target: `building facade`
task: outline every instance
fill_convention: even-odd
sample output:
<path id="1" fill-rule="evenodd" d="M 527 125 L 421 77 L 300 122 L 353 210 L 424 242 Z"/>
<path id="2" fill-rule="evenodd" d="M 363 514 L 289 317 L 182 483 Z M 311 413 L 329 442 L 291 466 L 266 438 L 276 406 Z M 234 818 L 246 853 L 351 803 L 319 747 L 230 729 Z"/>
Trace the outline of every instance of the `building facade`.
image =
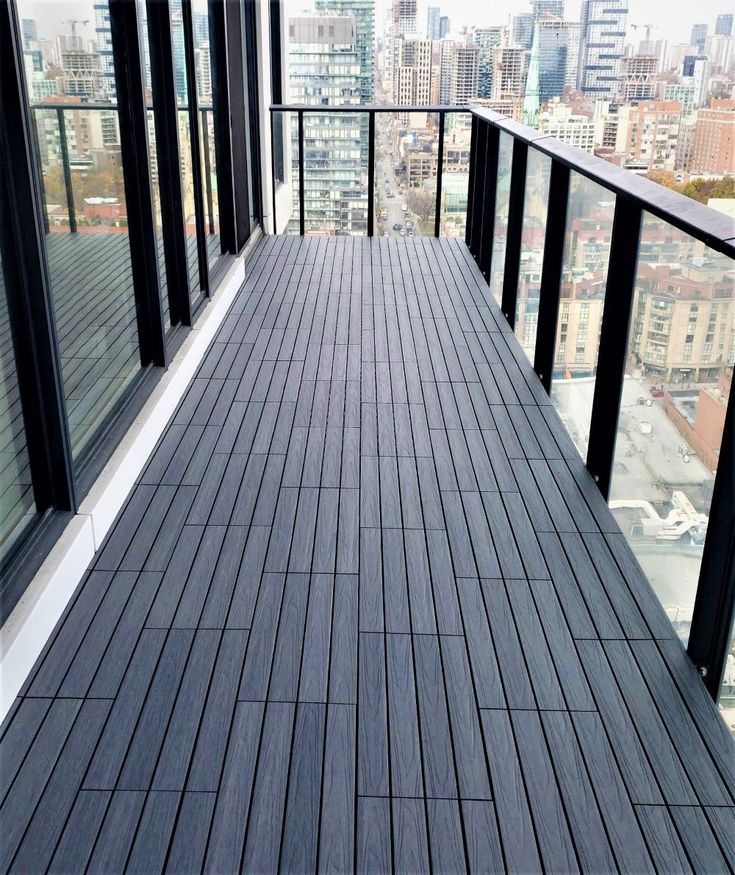
<path id="1" fill-rule="evenodd" d="M 584 0 L 582 8 L 580 46 L 579 89 L 586 94 L 602 98 L 614 96 L 618 91 L 624 49 L 628 9 L 626 0 Z"/>

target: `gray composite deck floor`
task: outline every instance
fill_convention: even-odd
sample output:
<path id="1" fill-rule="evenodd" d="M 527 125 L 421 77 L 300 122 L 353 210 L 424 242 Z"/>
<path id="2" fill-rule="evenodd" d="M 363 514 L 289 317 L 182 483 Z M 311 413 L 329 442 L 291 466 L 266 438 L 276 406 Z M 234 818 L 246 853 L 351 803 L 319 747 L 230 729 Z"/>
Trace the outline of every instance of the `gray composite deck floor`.
<path id="1" fill-rule="evenodd" d="M 735 746 L 529 366 L 460 240 L 268 237 L 250 261 L 247 280 L 132 495 L 5 722 L 0 749 L 0 870 L 74 872 L 316 871 L 717 872 L 735 869 Z"/>

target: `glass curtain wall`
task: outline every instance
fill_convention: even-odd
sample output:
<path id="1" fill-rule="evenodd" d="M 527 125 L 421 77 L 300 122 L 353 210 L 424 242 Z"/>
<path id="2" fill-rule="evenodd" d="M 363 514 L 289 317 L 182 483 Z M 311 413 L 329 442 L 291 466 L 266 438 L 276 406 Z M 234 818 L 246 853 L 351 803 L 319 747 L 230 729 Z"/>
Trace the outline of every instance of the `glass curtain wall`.
<path id="1" fill-rule="evenodd" d="M 8 308 L 8 295 L 10 291 L 6 286 L 1 255 L 0 256 L 0 496 L 0 567 L 19 536 L 36 517 L 36 508 L 34 499 L 29 457 L 26 440 L 26 430 L 18 382 L 13 335 Z"/>
<path id="2" fill-rule="evenodd" d="M 23 48 L 27 90 L 34 119 L 48 224 L 46 246 L 73 456 L 77 462 L 103 421 L 141 371 L 119 125 L 108 0 L 79 0 L 77 18 L 62 20 L 57 3 L 17 0 L 19 18 L 34 24 L 27 29 Z"/>

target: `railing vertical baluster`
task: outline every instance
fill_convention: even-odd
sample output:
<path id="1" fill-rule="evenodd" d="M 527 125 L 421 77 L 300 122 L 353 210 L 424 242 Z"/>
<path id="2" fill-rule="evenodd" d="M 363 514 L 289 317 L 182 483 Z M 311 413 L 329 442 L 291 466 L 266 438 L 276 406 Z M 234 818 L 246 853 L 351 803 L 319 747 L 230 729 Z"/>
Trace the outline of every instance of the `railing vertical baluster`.
<path id="1" fill-rule="evenodd" d="M 491 265 L 495 219 L 495 210 L 499 144 L 499 129 L 492 125 L 488 125 L 485 166 L 481 225 L 479 245 L 479 257 L 478 264 L 484 277 L 489 283 Z"/>
<path id="2" fill-rule="evenodd" d="M 215 228 L 213 210 L 213 198 L 211 178 L 211 170 L 209 130 L 209 126 L 207 114 L 208 109 L 200 109 L 202 121 L 202 131 L 204 167 L 205 177 L 205 186 L 209 231 L 212 236 L 215 232 Z"/>
<path id="3" fill-rule="evenodd" d="M 300 234 L 302 237 L 305 233 L 305 209 L 304 186 L 304 165 L 305 161 L 304 150 L 304 129 L 303 110 L 298 110 L 298 129 L 299 151 L 299 216 Z"/>
<path id="4" fill-rule="evenodd" d="M 62 107 L 56 107 L 57 122 L 59 131 L 60 147 L 67 205 L 70 232 L 74 234 L 77 230 L 77 226 L 74 201 L 73 198 L 73 189 L 66 134 L 64 111 Z"/>
<path id="5" fill-rule="evenodd" d="M 272 191 L 272 209 L 273 233 L 277 235 L 276 196 L 276 165 L 275 142 L 275 121 L 274 117 L 275 113 L 271 110 L 270 115 L 271 151 Z"/>
<path id="6" fill-rule="evenodd" d="M 471 251 L 473 217 L 475 204 L 474 189 L 474 180 L 477 163 L 477 140 L 479 124 L 479 120 L 477 116 L 473 114 L 471 124 L 470 151 L 466 220 L 465 237 L 465 243 Z"/>
<path id="7" fill-rule="evenodd" d="M 625 369 L 629 328 L 633 306 L 637 260 L 642 214 L 640 205 L 620 196 L 616 200 L 611 241 L 593 402 L 590 426 L 587 466 L 606 500 L 609 495 L 617 428 Z"/>
<path id="8" fill-rule="evenodd" d="M 687 649 L 689 655 L 699 670 L 710 694 L 716 700 L 720 690 L 730 644 L 735 602 L 735 392 L 731 388 L 727 407 L 700 571 Z"/>
<path id="9" fill-rule="evenodd" d="M 370 237 L 374 236 L 374 218 L 375 196 L 375 112 L 369 112 L 368 119 L 368 201 L 367 224 L 367 235 Z"/>
<path id="10" fill-rule="evenodd" d="M 477 158 L 474 171 L 473 198 L 474 203 L 472 215 L 471 241 L 469 247 L 471 253 L 475 260 L 479 261 L 483 212 L 482 200 L 485 186 L 487 144 L 490 124 L 486 121 L 480 121 L 478 128 L 476 143 Z"/>
<path id="11" fill-rule="evenodd" d="M 555 344 L 563 263 L 564 240 L 569 189 L 570 172 L 568 167 L 552 159 L 542 271 L 539 298 L 539 304 L 534 362 L 534 368 L 547 392 L 550 392 L 555 348 Z"/>
<path id="12" fill-rule="evenodd" d="M 434 236 L 439 238 L 441 231 L 442 184 L 443 180 L 444 145 L 445 123 L 445 111 L 440 111 L 439 116 L 438 145 L 437 166 L 435 220 Z"/>
<path id="13" fill-rule="evenodd" d="M 514 139 L 509 197 L 508 223 L 506 234 L 506 248 L 503 281 L 501 308 L 512 329 L 515 327 L 515 322 L 521 251 L 525 197 L 528 145 L 520 139 Z"/>

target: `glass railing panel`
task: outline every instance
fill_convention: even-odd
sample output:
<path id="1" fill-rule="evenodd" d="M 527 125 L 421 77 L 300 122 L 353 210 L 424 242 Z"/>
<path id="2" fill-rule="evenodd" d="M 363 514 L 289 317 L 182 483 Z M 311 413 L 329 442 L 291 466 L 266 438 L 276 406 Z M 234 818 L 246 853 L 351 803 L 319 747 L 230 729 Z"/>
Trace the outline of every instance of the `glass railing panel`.
<path id="1" fill-rule="evenodd" d="M 489 278 L 490 292 L 497 302 L 501 305 L 505 267 L 505 260 L 510 201 L 510 186 L 512 167 L 513 143 L 513 136 L 501 130 L 499 134 L 498 157 L 498 167 L 496 185 L 495 217 L 493 235 L 493 244 L 490 279 Z"/>
<path id="2" fill-rule="evenodd" d="M 367 132 L 368 116 L 356 107 L 354 112 L 303 112 L 304 139 L 302 156 L 298 156 L 298 121 L 295 117 L 291 127 L 294 161 L 303 156 L 304 179 L 304 222 L 306 234 L 327 235 L 365 235 L 367 231 L 368 193 L 368 139 Z M 295 181 L 293 222 L 298 225 L 299 207 L 298 168 L 295 164 L 293 175 Z"/>
<path id="3" fill-rule="evenodd" d="M 719 705 L 728 726 L 735 729 L 735 625 L 731 629 L 723 677 L 718 698 Z"/>
<path id="4" fill-rule="evenodd" d="M 447 112 L 445 116 L 445 124 L 443 156 L 440 236 L 464 238 L 466 228 L 466 218 L 468 199 L 471 127 L 472 114 Z"/>
<path id="5" fill-rule="evenodd" d="M 533 361 L 536 341 L 540 292 L 551 168 L 551 158 L 531 147 L 528 151 L 519 274 L 515 320 L 515 334 L 528 359 Z"/>
<path id="6" fill-rule="evenodd" d="M 644 212 L 610 498 L 610 507 L 682 640 L 687 642 L 699 575 L 735 357 L 735 273 L 733 261 L 651 215 Z"/>
<path id="7" fill-rule="evenodd" d="M 571 172 L 563 255 L 562 279 L 556 335 L 551 397 L 569 433 L 583 458 L 586 458 L 596 377 L 603 309 L 605 304 L 607 274 L 615 207 L 615 195 L 577 172 Z"/>

